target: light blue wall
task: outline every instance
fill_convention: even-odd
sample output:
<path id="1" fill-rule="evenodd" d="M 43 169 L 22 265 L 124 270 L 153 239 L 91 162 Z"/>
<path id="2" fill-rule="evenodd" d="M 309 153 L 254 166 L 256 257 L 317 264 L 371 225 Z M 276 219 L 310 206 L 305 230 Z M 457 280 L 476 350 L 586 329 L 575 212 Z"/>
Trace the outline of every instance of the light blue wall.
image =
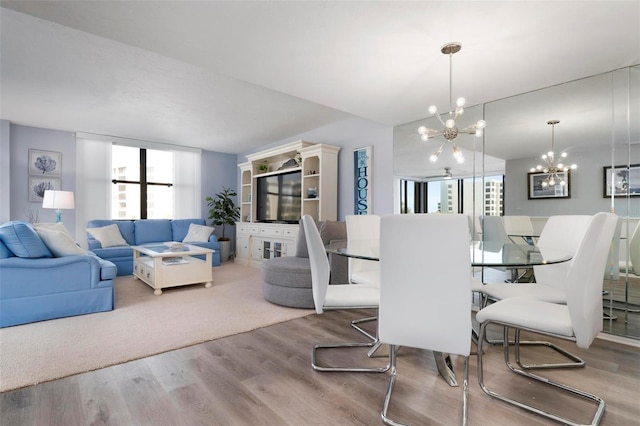
<path id="1" fill-rule="evenodd" d="M 338 178 L 338 219 L 343 221 L 345 216 L 354 213 L 353 193 L 353 150 L 369 145 L 373 146 L 373 214 L 388 214 L 393 213 L 393 127 L 383 125 L 359 118 L 349 119 L 296 135 L 276 142 L 270 143 L 258 149 L 238 155 L 237 160 L 238 164 L 248 161 L 245 155 L 298 140 L 332 145 L 342 147 L 339 153 Z M 237 187 L 239 187 L 240 177 L 239 170 L 236 169 Z"/>
<path id="2" fill-rule="evenodd" d="M 201 186 L 202 194 L 202 205 L 201 214 L 208 224 L 209 209 L 205 200 L 206 196 L 214 197 L 216 193 L 220 192 L 224 187 L 234 189 L 237 193 L 239 187 L 237 183 L 236 174 L 237 169 L 236 160 L 237 156 L 233 154 L 225 154 L 209 151 L 203 151 L 202 156 L 201 174 L 202 176 Z M 225 236 L 230 238 L 235 242 L 235 227 L 226 227 L 225 232 Z M 215 234 L 220 237 L 222 233 L 222 229 L 216 229 Z M 236 204 L 238 205 L 237 199 Z"/>
<path id="3" fill-rule="evenodd" d="M 61 190 L 75 191 L 76 183 L 76 146 L 75 135 L 69 132 L 10 124 L 10 220 L 28 220 L 27 210 L 38 213 L 38 222 L 56 222 L 56 212 L 52 209 L 43 209 L 40 202 L 28 202 L 28 149 L 34 149 L 57 152 L 61 153 Z M 72 235 L 76 235 L 73 225 L 75 221 L 75 210 L 64 210 L 62 214 L 64 223 Z"/>

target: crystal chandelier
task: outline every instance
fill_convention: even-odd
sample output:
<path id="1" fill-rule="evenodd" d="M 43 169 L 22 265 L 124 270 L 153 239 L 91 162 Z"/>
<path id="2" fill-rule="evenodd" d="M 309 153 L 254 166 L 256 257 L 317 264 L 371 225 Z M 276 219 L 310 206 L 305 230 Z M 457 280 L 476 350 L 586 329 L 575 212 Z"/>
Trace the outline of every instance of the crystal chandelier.
<path id="1" fill-rule="evenodd" d="M 479 120 L 474 124 L 460 130 L 456 125 L 456 121 L 464 112 L 465 99 L 461 97 L 457 99 L 455 107 L 452 100 L 452 58 L 453 54 L 461 50 L 461 44 L 454 42 L 443 45 L 441 49 L 441 53 L 449 55 L 450 71 L 449 103 L 450 103 L 449 117 L 445 122 L 439 113 L 435 105 L 430 106 L 428 110 L 430 114 L 436 117 L 445 128 L 441 131 L 421 126 L 417 130 L 424 142 L 430 139 L 439 136 L 443 136 L 446 140 L 440 146 L 430 157 L 430 161 L 435 163 L 440 155 L 447 141 L 452 144 L 453 154 L 458 163 L 464 162 L 464 158 L 462 153 L 455 140 L 460 133 L 472 134 L 478 137 L 482 136 L 486 123 L 484 120 Z"/>
<path id="2" fill-rule="evenodd" d="M 565 181 L 559 173 L 563 172 L 567 172 L 571 169 L 576 169 L 578 165 L 574 164 L 568 166 L 563 164 L 561 161 L 567 157 L 567 153 L 563 151 L 560 155 L 560 158 L 556 161 L 554 150 L 554 133 L 555 125 L 560 122 L 557 120 L 551 120 L 546 123 L 552 126 L 551 151 L 541 156 L 542 159 L 545 163 L 545 165 L 538 165 L 530 170 L 532 172 L 540 172 L 548 174 L 542 183 L 542 187 L 546 188 L 550 186 L 554 186 L 557 184 L 562 185 L 566 185 Z"/>

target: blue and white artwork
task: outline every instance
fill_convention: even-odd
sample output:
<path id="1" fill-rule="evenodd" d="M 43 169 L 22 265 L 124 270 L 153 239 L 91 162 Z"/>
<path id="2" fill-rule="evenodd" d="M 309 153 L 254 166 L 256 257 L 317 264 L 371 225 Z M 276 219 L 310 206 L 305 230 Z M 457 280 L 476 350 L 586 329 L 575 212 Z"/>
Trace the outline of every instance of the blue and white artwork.
<path id="1" fill-rule="evenodd" d="M 354 214 L 359 215 L 373 214 L 372 203 L 372 156 L 373 146 L 368 146 L 354 150 Z"/>
<path id="2" fill-rule="evenodd" d="M 57 152 L 29 149 L 29 175 L 47 177 L 61 177 L 61 153 Z"/>

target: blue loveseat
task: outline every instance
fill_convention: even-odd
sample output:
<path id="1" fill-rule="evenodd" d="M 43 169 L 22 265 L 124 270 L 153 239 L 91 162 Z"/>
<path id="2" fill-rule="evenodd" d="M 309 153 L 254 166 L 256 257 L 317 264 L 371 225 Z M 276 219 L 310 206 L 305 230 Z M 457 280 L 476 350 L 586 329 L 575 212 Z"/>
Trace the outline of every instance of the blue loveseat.
<path id="1" fill-rule="evenodd" d="M 132 245 L 156 245 L 160 243 L 173 241 L 182 242 L 189 230 L 190 224 L 205 225 L 204 219 L 142 219 L 138 220 L 92 220 L 88 222 L 87 228 L 99 228 L 115 224 L 117 225 L 121 235 L 128 245 L 122 245 L 103 248 L 100 242 L 87 232 L 88 249 L 101 258 L 113 262 L 117 267 L 117 276 L 133 274 L 133 254 Z M 193 242 L 187 243 L 197 246 L 215 250 L 212 257 L 212 266 L 220 266 L 220 246 L 216 235 L 210 234 L 208 242 Z M 205 256 L 195 256 L 203 259 Z"/>
<path id="2" fill-rule="evenodd" d="M 111 310 L 115 308 L 114 289 L 115 265 L 92 254 L 84 254 L 55 257 L 40 238 L 32 226 L 24 222 L 14 221 L 0 225 L 0 327 L 5 327 L 45 320 Z"/>

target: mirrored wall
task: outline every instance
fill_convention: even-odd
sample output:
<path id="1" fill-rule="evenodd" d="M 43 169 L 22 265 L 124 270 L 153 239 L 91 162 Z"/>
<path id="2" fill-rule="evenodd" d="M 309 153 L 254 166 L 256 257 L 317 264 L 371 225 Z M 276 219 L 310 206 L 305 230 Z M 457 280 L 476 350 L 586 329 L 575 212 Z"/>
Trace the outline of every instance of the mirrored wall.
<path id="1" fill-rule="evenodd" d="M 592 214 L 602 211 L 612 211 L 621 218 L 620 239 L 606 272 L 604 301 L 605 307 L 604 328 L 606 332 L 640 339 L 640 275 L 629 274 L 626 266 L 629 262 L 631 243 L 640 245 L 640 241 L 632 241 L 632 236 L 640 220 L 640 66 L 634 66 L 478 105 L 465 111 L 464 122 L 483 118 L 487 121 L 484 137 L 480 139 L 465 135 L 457 138 L 465 156 L 464 164 L 457 164 L 446 149 L 434 165 L 428 158 L 439 145 L 437 141 L 422 142 L 417 132 L 417 126 L 433 124 L 426 119 L 397 126 L 394 130 L 394 175 L 396 179 L 395 210 L 400 211 L 400 181 L 405 180 L 423 182 L 439 180 L 446 166 L 455 179 L 475 180 L 484 184 L 468 184 L 467 196 L 473 191 L 474 204 L 465 208 L 464 213 L 481 215 L 485 180 L 497 175 L 503 176 L 502 188 L 503 196 L 502 215 L 530 215 L 538 232 L 548 216 L 563 214 Z M 536 190 L 536 176 L 530 171 L 542 162 L 541 155 L 551 150 L 552 140 L 555 153 L 566 152 L 565 164 L 576 164 L 577 168 L 569 172 L 566 193 L 551 196 Z M 552 120 L 559 122 L 552 126 L 547 123 Z"/>

